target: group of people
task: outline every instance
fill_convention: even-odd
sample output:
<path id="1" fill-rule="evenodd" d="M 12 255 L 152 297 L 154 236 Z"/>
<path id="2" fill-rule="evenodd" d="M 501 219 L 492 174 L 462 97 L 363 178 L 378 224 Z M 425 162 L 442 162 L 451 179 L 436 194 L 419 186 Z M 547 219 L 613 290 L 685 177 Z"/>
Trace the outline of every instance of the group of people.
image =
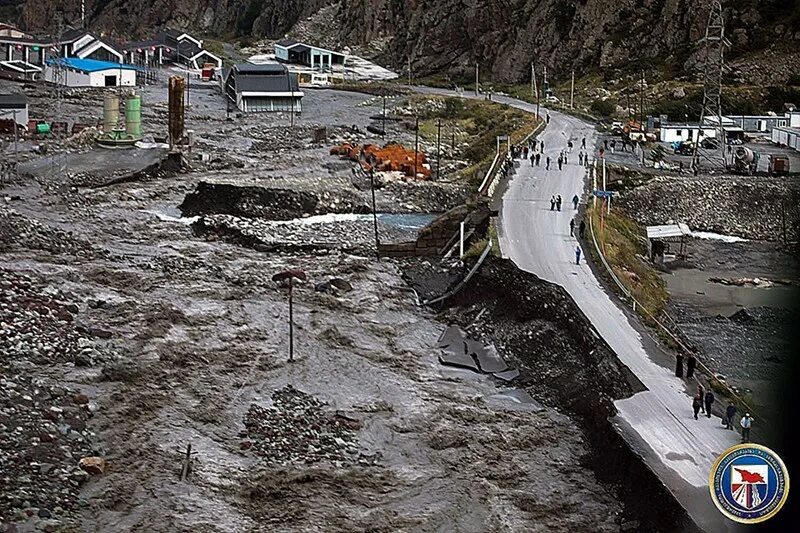
<path id="1" fill-rule="evenodd" d="M 692 406 L 695 421 L 700 413 L 705 414 L 707 418 L 711 418 L 712 414 L 712 407 L 715 401 L 715 396 L 711 390 L 704 392 L 702 385 L 698 385 L 697 391 L 693 398 Z M 753 419 L 749 412 L 746 412 L 739 422 L 741 429 L 741 442 L 745 443 L 750 441 L 750 435 Z M 737 412 L 737 407 L 731 402 L 729 402 L 722 417 L 722 421 L 728 431 L 734 429 L 733 421 Z"/>

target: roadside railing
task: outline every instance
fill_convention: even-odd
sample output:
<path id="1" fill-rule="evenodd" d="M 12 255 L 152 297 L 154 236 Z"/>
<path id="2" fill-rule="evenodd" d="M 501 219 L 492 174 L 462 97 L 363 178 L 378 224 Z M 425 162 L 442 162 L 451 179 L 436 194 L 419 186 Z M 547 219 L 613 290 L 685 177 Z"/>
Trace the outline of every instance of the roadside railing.
<path id="1" fill-rule="evenodd" d="M 652 320 L 655 325 L 671 339 L 675 342 L 678 347 L 688 355 L 695 358 L 698 368 L 727 393 L 730 397 L 734 399 L 741 405 L 747 408 L 749 412 L 755 414 L 755 410 L 746 402 L 727 384 L 718 379 L 712 371 L 702 362 L 697 352 L 689 347 L 645 306 L 640 303 L 629 289 L 619 279 L 607 261 L 597 240 L 593 225 L 593 217 L 589 215 L 589 228 L 595 250 L 608 274 L 623 294 L 622 300 L 627 301 L 632 307 L 633 311 L 642 313 Z M 679 330 L 676 322 L 665 311 L 661 313 Z"/>

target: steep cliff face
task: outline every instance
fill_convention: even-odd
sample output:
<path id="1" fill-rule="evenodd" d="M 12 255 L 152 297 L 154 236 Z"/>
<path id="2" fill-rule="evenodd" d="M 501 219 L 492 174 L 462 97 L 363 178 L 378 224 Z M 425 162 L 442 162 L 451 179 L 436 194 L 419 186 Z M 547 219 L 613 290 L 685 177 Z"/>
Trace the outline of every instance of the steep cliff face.
<path id="1" fill-rule="evenodd" d="M 91 28 L 125 37 L 145 36 L 154 28 L 171 25 L 220 36 L 245 36 L 278 38 L 291 31 L 296 23 L 314 15 L 334 19 L 325 21 L 336 34 L 325 39 L 344 45 L 371 45 L 380 41 L 382 61 L 403 70 L 410 59 L 416 76 L 441 73 L 469 79 L 478 60 L 484 73 L 495 81 L 517 82 L 529 79 L 531 59 L 548 68 L 554 77 L 566 77 L 573 68 L 579 74 L 600 68 L 612 72 L 619 68 L 657 65 L 678 70 L 697 61 L 697 42 L 703 35 L 712 0 L 87 0 L 87 15 Z M 727 54 L 730 58 L 770 47 L 788 51 L 800 49 L 800 0 L 723 0 L 727 35 L 732 44 Z M 23 0 L 22 21 L 25 27 L 36 31 L 54 25 L 56 9 L 63 9 L 68 21 L 79 21 L 79 1 L 66 3 L 56 0 Z"/>
<path id="2" fill-rule="evenodd" d="M 298 21 L 312 14 L 325 5 L 331 4 L 332 0 L 86 0 L 86 17 L 91 29 L 129 38 L 143 37 L 151 34 L 154 29 L 169 26 L 188 29 L 210 35 L 232 36 L 280 37 L 290 30 Z M 65 24 L 80 25 L 80 0 L 64 2 L 60 0 L 25 0 L 22 5 L 20 25 L 33 32 L 54 31 L 59 10 L 63 11 Z"/>
<path id="3" fill-rule="evenodd" d="M 365 43 L 378 37 L 392 36 L 384 58 L 394 65 L 405 65 L 410 56 L 414 72 L 422 75 L 443 71 L 470 76 L 476 59 L 493 80 L 513 82 L 529 79 L 531 59 L 547 67 L 556 75 L 564 75 L 574 68 L 579 74 L 598 68 L 623 68 L 633 64 L 682 66 L 696 62 L 697 42 L 704 34 L 711 2 L 692 0 L 346 0 L 341 7 L 342 36 L 352 41 Z M 800 0 L 731 0 L 723 1 L 726 23 L 726 34 L 733 45 L 727 54 L 732 57 L 776 44 L 800 48 Z"/>

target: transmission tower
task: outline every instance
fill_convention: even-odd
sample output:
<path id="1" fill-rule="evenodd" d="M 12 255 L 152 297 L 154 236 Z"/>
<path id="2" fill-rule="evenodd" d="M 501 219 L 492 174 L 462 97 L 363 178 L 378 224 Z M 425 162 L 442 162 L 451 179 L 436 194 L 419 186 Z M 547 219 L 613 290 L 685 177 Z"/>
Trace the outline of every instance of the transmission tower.
<path id="1" fill-rule="evenodd" d="M 701 157 L 708 162 L 711 168 L 725 168 L 725 134 L 722 119 L 721 99 L 722 89 L 722 80 L 724 68 L 724 49 L 731 44 L 725 39 L 723 12 L 721 4 L 718 0 L 713 0 L 704 38 L 700 41 L 704 46 L 703 89 L 703 102 L 700 117 L 700 123 L 693 156 L 693 167 L 696 174 L 699 170 Z M 704 149 L 701 145 L 703 127 L 706 117 L 714 117 L 718 134 L 717 141 L 717 148 Z"/>

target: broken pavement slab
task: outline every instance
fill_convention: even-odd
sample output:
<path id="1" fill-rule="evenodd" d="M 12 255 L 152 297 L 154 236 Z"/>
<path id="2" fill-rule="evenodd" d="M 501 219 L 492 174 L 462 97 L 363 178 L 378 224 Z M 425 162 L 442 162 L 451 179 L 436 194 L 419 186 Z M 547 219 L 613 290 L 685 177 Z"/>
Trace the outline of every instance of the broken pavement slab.
<path id="1" fill-rule="evenodd" d="M 456 343 L 463 343 L 465 339 L 465 333 L 457 326 L 448 326 L 443 332 L 439 338 L 436 345 L 437 348 L 445 348 Z"/>
<path id="2" fill-rule="evenodd" d="M 508 369 L 508 366 L 498 353 L 496 347 L 492 344 L 485 346 L 481 346 L 474 352 L 477 358 L 481 370 L 486 373 L 491 373 L 502 372 Z"/>
<path id="3" fill-rule="evenodd" d="M 471 355 L 467 353 L 462 342 L 459 350 L 457 343 L 444 349 L 443 349 L 439 356 L 439 360 L 443 365 L 467 368 L 476 372 L 480 372 L 480 368 L 475 360 Z"/>
<path id="4" fill-rule="evenodd" d="M 520 373 L 519 369 L 509 369 L 507 370 L 493 373 L 494 377 L 504 381 L 509 382 L 519 377 Z"/>

